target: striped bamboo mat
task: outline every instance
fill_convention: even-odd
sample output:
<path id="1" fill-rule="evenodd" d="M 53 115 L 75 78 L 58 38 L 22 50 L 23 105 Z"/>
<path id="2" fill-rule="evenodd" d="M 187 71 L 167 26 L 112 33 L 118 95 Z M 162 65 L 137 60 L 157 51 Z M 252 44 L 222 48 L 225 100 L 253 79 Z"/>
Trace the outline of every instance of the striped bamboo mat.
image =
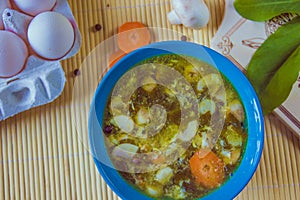
<path id="1" fill-rule="evenodd" d="M 0 199 L 115 199 L 119 199 L 107 186 L 98 173 L 87 147 L 83 133 L 86 133 L 86 121 L 84 117 L 88 111 L 83 109 L 89 105 L 88 98 L 83 105 L 74 103 L 73 92 L 79 89 L 73 85 L 79 77 L 73 76 L 73 71 L 79 68 L 86 57 L 98 44 L 116 33 L 118 26 L 127 21 L 139 21 L 151 27 L 157 27 L 170 29 L 187 36 L 189 40 L 196 41 L 207 46 L 221 23 L 224 10 L 224 0 L 206 0 L 212 16 L 207 27 L 197 31 L 186 29 L 181 26 L 171 26 L 166 19 L 167 12 L 171 10 L 170 0 L 68 0 L 82 35 L 83 43 L 80 51 L 76 56 L 62 62 L 63 68 L 66 74 L 67 82 L 62 95 L 52 103 L 19 114 L 0 123 Z M 237 199 L 300 199 L 300 140 L 281 123 L 273 114 L 265 118 L 265 145 L 262 158 L 258 169 L 253 178 L 244 190 L 238 195 Z M 95 24 L 100 24 L 103 28 L 99 31 L 94 31 Z M 86 88 L 80 88 L 79 92 L 84 92 Z M 87 87 L 89 82 L 82 85 Z"/>

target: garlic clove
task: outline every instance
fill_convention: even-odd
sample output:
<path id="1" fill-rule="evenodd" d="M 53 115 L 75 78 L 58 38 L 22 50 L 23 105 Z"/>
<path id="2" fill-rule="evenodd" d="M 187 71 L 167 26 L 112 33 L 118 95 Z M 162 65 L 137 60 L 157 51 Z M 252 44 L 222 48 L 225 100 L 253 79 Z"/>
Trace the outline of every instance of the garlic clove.
<path id="1" fill-rule="evenodd" d="M 130 133 L 132 132 L 134 128 L 134 124 L 133 120 L 129 117 L 124 115 L 121 115 L 114 117 L 114 120 L 120 129 L 126 133 Z"/>
<path id="2" fill-rule="evenodd" d="M 167 17 L 170 23 L 173 24 L 181 24 L 181 21 L 177 14 L 175 10 L 172 10 L 172 11 L 168 13 Z"/>
<path id="3" fill-rule="evenodd" d="M 163 168 L 159 170 L 156 174 L 155 179 L 162 184 L 164 184 L 168 182 L 169 182 L 173 175 L 173 170 L 169 167 L 165 167 L 167 168 Z"/>
<path id="4" fill-rule="evenodd" d="M 174 10 L 172 11 L 168 14 L 168 18 L 171 24 L 182 24 L 186 27 L 195 29 L 199 29 L 207 25 L 210 16 L 208 7 L 206 5 L 203 0 L 188 0 L 190 1 L 182 0 L 172 0 L 171 3 L 172 5 Z"/>
<path id="5" fill-rule="evenodd" d="M 112 154 L 115 157 L 119 157 L 129 159 L 133 157 L 137 152 L 139 148 L 135 145 L 127 143 L 124 143 L 119 145 L 113 149 Z"/>
<path id="6" fill-rule="evenodd" d="M 234 100 L 233 101 L 229 103 L 230 112 L 238 121 L 243 122 L 245 118 L 245 115 L 243 107 L 240 101 L 236 99 Z"/>

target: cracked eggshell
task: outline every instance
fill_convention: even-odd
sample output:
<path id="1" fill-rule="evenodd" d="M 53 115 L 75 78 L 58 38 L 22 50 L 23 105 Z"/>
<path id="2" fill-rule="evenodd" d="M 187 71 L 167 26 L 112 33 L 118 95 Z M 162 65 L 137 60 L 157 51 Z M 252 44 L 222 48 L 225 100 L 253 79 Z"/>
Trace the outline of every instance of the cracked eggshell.
<path id="1" fill-rule="evenodd" d="M 19 73 L 23 68 L 25 64 L 26 60 L 28 56 L 28 50 L 26 45 L 24 41 L 19 37 L 15 34 L 11 32 L 2 30 L 1 32 L 0 30 L 0 77 L 10 77 L 15 75 Z"/>
<path id="2" fill-rule="evenodd" d="M 50 11 L 54 6 L 56 4 L 56 0 L 14 0 L 15 5 L 23 12 L 32 16 L 38 15 L 38 14 L 46 11 Z"/>
<path id="3" fill-rule="evenodd" d="M 49 11 L 50 12 L 44 12 L 40 14 L 33 18 L 28 27 L 28 41 L 30 45 L 35 52 L 37 54 L 42 57 L 46 59 L 53 60 L 61 58 L 67 54 L 73 46 L 75 38 L 75 33 L 72 25 L 70 21 L 63 15 L 57 12 L 53 12 Z"/>
<path id="4" fill-rule="evenodd" d="M 5 0 L 1 0 L 0 3 L 0 17 L 1 15 L 0 24 L 0 29 L 4 29 L 4 26 L 2 18 L 3 11 L 7 8 L 10 8 L 11 7 L 10 2 L 11 1 Z"/>

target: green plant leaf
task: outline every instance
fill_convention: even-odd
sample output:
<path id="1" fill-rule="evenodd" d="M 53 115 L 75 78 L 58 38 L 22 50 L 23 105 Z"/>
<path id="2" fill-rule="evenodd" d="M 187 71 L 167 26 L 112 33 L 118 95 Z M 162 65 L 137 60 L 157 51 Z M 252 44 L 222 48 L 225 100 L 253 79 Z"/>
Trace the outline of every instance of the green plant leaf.
<path id="1" fill-rule="evenodd" d="M 239 14 L 245 18 L 256 21 L 263 21 L 268 20 L 274 17 L 283 13 L 296 13 L 300 14 L 300 0 L 235 0 L 234 5 L 235 8 Z"/>
<path id="2" fill-rule="evenodd" d="M 295 82 L 299 74 L 300 66 L 300 17 L 296 17 L 291 21 L 281 27 L 264 42 L 254 54 L 247 68 L 247 75 L 257 93 L 263 107 L 264 114 L 268 114 L 274 109 L 282 104 L 288 96 L 292 88 L 293 83 Z"/>
<path id="3" fill-rule="evenodd" d="M 264 88 L 268 85 L 270 81 L 276 72 L 283 64 L 293 52 L 300 44 L 300 17 L 296 17 L 291 21 L 281 27 L 264 42 L 257 50 L 252 57 L 250 62 L 247 68 L 247 75 L 252 84 L 259 96 L 261 94 L 264 92 Z"/>
<path id="4" fill-rule="evenodd" d="M 300 69 L 300 44 L 299 46 L 292 54 L 276 72 L 270 81 L 265 89 L 261 92 L 259 96 L 260 96 L 262 106 L 264 114 L 268 114 L 283 103 L 289 95 L 294 83 L 295 83 L 298 77 Z"/>

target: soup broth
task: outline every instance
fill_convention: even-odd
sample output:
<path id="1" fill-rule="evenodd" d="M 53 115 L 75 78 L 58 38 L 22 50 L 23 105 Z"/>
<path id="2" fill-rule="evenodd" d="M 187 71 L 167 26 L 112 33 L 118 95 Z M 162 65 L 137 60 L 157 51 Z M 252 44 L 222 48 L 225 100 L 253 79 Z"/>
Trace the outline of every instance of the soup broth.
<path id="1" fill-rule="evenodd" d="M 247 140 L 247 132 L 244 126 L 245 116 L 243 106 L 237 93 L 228 80 L 212 66 L 197 59 L 181 55 L 167 54 L 149 58 L 138 64 L 153 69 L 145 76 L 133 75 L 118 88 L 117 92 L 133 90 L 128 101 L 124 101 L 123 96 L 113 95 L 108 99 L 105 110 L 103 124 L 103 133 L 106 139 L 106 146 L 112 162 L 121 175 L 136 188 L 146 195 L 156 198 L 185 199 L 200 198 L 223 184 L 234 172 L 240 163 Z M 192 110 L 197 112 L 187 112 L 182 110 Z M 197 106 L 192 103 L 196 98 Z M 168 86 L 161 84 L 169 82 Z M 166 71 L 169 67 L 172 71 Z M 154 121 L 155 126 L 150 125 Z"/>

